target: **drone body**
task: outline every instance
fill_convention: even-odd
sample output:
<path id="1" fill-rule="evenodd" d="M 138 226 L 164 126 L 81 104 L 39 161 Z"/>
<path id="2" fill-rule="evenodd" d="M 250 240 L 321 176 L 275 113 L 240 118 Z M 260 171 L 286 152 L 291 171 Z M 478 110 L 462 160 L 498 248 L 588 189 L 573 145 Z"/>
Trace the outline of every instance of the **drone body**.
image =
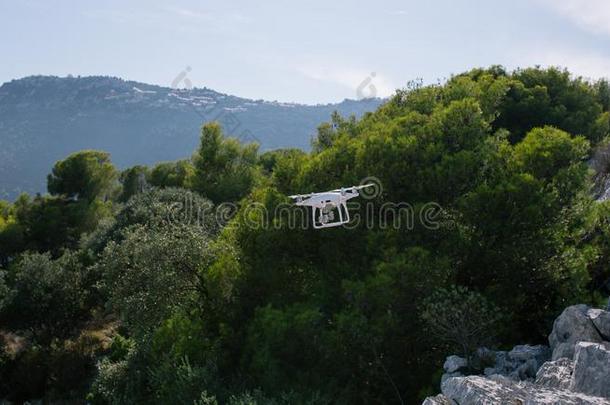
<path id="1" fill-rule="evenodd" d="M 314 230 L 316 229 L 339 226 L 348 223 L 350 220 L 349 212 L 346 205 L 347 201 L 360 195 L 358 190 L 375 185 L 371 184 L 365 184 L 367 185 L 348 187 L 324 192 L 290 196 L 298 206 L 308 206 L 312 207 L 312 217 Z"/>

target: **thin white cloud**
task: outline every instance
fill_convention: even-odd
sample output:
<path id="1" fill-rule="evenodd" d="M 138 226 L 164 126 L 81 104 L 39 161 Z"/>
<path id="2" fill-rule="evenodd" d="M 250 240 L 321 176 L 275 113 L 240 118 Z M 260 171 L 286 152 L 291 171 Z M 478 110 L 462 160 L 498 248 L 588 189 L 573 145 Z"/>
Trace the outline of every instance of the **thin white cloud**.
<path id="1" fill-rule="evenodd" d="M 603 78 L 610 78 L 610 55 L 604 55 L 572 49 L 561 49 L 555 48 L 546 50 L 533 50 L 529 53 L 521 54 L 517 57 L 521 62 L 523 66 L 540 65 L 544 67 L 555 66 L 566 68 L 575 75 L 595 80 Z"/>
<path id="2" fill-rule="evenodd" d="M 213 17 L 211 13 L 184 8 L 169 6 L 167 7 L 165 7 L 165 10 L 176 15 L 180 17 L 196 20 L 205 21 L 210 21 Z"/>
<path id="3" fill-rule="evenodd" d="M 387 97 L 393 94 L 397 88 L 389 79 L 378 72 L 361 69 L 339 67 L 335 64 L 330 64 L 327 66 L 304 65 L 297 67 L 297 71 L 306 77 L 317 81 L 335 84 L 350 89 L 354 94 L 348 98 L 377 97 Z"/>
<path id="4" fill-rule="evenodd" d="M 224 13 L 212 11 L 167 6 L 165 7 L 154 7 L 144 10 L 133 8 L 127 8 L 119 11 L 107 8 L 90 9 L 83 12 L 85 16 L 92 18 L 105 20 L 112 23 L 151 27 L 162 27 L 179 31 L 189 31 L 193 32 L 209 30 L 216 32 L 235 32 L 238 25 L 250 22 L 250 19 L 243 15 L 238 13 Z"/>
<path id="5" fill-rule="evenodd" d="M 163 9 L 179 17 L 196 22 L 205 22 L 207 23 L 215 21 L 221 24 L 227 24 L 245 22 L 250 21 L 250 19 L 244 15 L 239 13 L 223 13 L 206 10 L 207 11 L 169 6 Z"/>
<path id="6" fill-rule="evenodd" d="M 610 1 L 606 0 L 538 0 L 543 4 L 570 20 L 583 29 L 599 34 L 610 35 Z"/>

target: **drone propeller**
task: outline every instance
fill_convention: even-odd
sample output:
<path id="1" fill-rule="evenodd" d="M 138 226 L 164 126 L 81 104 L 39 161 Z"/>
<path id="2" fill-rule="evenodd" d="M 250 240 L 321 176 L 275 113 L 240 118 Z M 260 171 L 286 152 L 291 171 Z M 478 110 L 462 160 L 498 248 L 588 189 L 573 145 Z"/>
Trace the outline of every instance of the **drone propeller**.
<path id="1" fill-rule="evenodd" d="M 293 195 L 287 196 L 290 198 L 299 201 L 305 198 L 307 198 L 313 195 L 313 193 L 310 193 L 308 194 Z"/>
<path id="2" fill-rule="evenodd" d="M 352 187 L 357 190 L 363 189 L 369 187 L 373 187 L 376 185 L 372 183 L 368 183 L 370 184 L 366 184 L 358 186 Z"/>
<path id="3" fill-rule="evenodd" d="M 352 190 L 353 187 L 346 187 L 348 188 L 343 187 L 339 189 L 330 190 L 329 192 L 339 192 L 343 195 L 344 195 L 346 191 Z"/>
<path id="4" fill-rule="evenodd" d="M 366 185 L 355 186 L 344 188 L 332 190 L 329 192 L 341 192 L 342 195 L 345 195 L 345 192 L 349 191 L 352 192 L 369 187 L 375 186 L 375 184 L 364 184 Z"/>

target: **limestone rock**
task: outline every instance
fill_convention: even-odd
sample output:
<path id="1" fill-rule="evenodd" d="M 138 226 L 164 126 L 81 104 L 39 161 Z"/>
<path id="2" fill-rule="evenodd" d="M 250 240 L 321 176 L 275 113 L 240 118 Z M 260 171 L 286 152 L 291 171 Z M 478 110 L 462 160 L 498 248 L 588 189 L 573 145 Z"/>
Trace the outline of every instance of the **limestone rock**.
<path id="1" fill-rule="evenodd" d="M 508 374 L 512 378 L 515 380 L 533 380 L 536 376 L 536 374 L 541 365 L 551 357 L 551 351 L 547 346 L 541 345 L 532 346 L 528 345 L 517 345 L 508 353 L 508 357 L 512 362 L 514 370 Z"/>
<path id="2" fill-rule="evenodd" d="M 575 305 L 565 309 L 555 321 L 549 339 L 550 347 L 544 346 L 519 345 L 508 351 L 495 351 L 485 348 L 479 348 L 469 361 L 457 356 L 449 356 L 444 363 L 445 372 L 441 379 L 441 394 L 425 400 L 424 405 L 466 405 L 473 404 L 494 405 L 498 404 L 517 405 L 593 405 L 610 404 L 610 311 L 589 308 L 585 305 Z M 484 376 L 472 375 L 466 377 L 462 374 L 474 370 L 483 370 Z"/>
<path id="3" fill-rule="evenodd" d="M 529 345 L 517 345 L 508 353 L 508 357 L 513 360 L 525 362 L 529 360 L 535 360 L 540 366 L 551 357 L 551 353 L 549 347 L 542 345 L 537 345 L 533 346 Z"/>
<path id="4" fill-rule="evenodd" d="M 486 367 L 483 372 L 484 375 L 488 377 L 492 375 L 498 374 L 498 370 L 496 368 L 492 367 Z"/>
<path id="5" fill-rule="evenodd" d="M 422 404 L 423 405 L 452 405 L 451 401 L 443 395 L 441 394 L 438 395 L 434 397 L 427 397 Z"/>
<path id="6" fill-rule="evenodd" d="M 610 398 L 610 344 L 606 343 L 599 344 L 588 342 L 581 342 L 576 345 L 574 364 L 574 369 L 570 386 L 571 390 L 591 395 Z"/>
<path id="7" fill-rule="evenodd" d="M 508 375 L 511 378 L 516 381 L 531 380 L 535 378 L 538 368 L 538 363 L 533 359 L 528 359 L 525 363 L 519 364 L 515 370 Z"/>
<path id="8" fill-rule="evenodd" d="M 587 311 L 587 315 L 591 320 L 598 332 L 604 340 L 610 341 L 610 312 L 604 310 L 592 308 Z"/>
<path id="9" fill-rule="evenodd" d="M 574 366 L 574 361 L 566 358 L 560 358 L 560 359 L 544 363 L 538 371 L 536 377 L 535 384 L 548 388 L 569 389 Z"/>
<path id="10" fill-rule="evenodd" d="M 448 379 L 449 378 L 458 377 L 462 377 L 464 376 L 461 372 L 457 371 L 456 372 L 450 373 L 446 373 L 442 374 L 441 379 L 441 386 L 444 382 L 444 381 Z"/>
<path id="11" fill-rule="evenodd" d="M 565 309 L 559 317 L 555 320 L 552 331 L 549 337 L 550 346 L 553 351 L 552 360 L 564 357 L 571 359 L 574 357 L 574 347 L 579 341 L 594 342 L 601 342 L 602 339 L 592 321 L 587 314 L 589 308 L 585 305 L 574 305 Z"/>
<path id="12" fill-rule="evenodd" d="M 468 363 L 467 359 L 455 355 L 451 355 L 446 358 L 445 362 L 443 367 L 446 373 L 453 373 L 463 368 L 467 367 Z"/>
<path id="13" fill-rule="evenodd" d="M 475 355 L 475 361 L 479 368 L 483 367 L 485 376 L 488 376 L 496 374 L 505 375 L 507 376 L 516 370 L 517 366 L 514 361 L 510 359 L 507 351 L 493 351 L 486 348 L 479 348 Z"/>
<path id="14" fill-rule="evenodd" d="M 556 389 L 550 389 L 538 386 L 528 382 L 516 382 L 506 377 L 496 376 L 489 378 L 478 376 L 449 378 L 442 386 L 443 395 L 452 403 L 463 405 L 467 404 L 488 405 L 509 404 L 520 405 L 549 405 L 553 404 L 572 405 L 609 405 L 609 401 L 603 398 L 590 396 L 585 394 Z"/>
<path id="15" fill-rule="evenodd" d="M 517 345 L 510 352 L 502 351 L 497 351 L 493 352 L 488 349 L 480 349 L 476 351 L 475 359 L 479 366 L 488 365 L 483 371 L 484 375 L 488 376 L 496 374 L 507 376 L 517 381 L 524 380 L 534 380 L 537 371 L 543 363 L 551 357 L 551 352 L 548 346 L 540 345 L 532 346 L 530 345 Z"/>

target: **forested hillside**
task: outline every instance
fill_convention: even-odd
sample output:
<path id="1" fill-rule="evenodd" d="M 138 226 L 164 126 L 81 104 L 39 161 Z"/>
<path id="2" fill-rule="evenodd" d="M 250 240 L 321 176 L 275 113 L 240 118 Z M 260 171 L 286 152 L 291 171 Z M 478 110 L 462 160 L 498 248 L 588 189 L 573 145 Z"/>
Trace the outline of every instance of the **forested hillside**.
<path id="1" fill-rule="evenodd" d="M 149 403 L 220 404 L 317 404 L 414 403 L 437 391 L 444 357 L 452 352 L 469 356 L 476 347 L 502 348 L 545 341 L 553 319 L 571 302 L 599 304 L 610 294 L 610 203 L 596 200 L 610 173 L 608 150 L 610 89 L 606 81 L 589 82 L 558 69 L 529 68 L 510 72 L 496 66 L 455 75 L 444 84 L 400 91 L 378 109 L 357 119 L 334 114 L 330 122 L 320 124 L 310 152 L 285 148 L 262 153 L 255 144 L 241 142 L 213 121 L 203 126 L 192 159 L 117 170 L 107 151 L 85 150 L 67 156 L 48 169 L 48 196 L 22 196 L 0 206 L 0 398 L 18 401 L 40 398 L 99 404 Z M 362 219 L 403 202 L 412 208 L 412 223 L 403 211 L 394 211 L 392 227 L 378 215 L 355 226 L 318 230 L 292 223 L 307 217 L 305 208 L 292 205 L 287 195 L 360 184 L 374 180 L 377 191 L 350 208 L 352 216 Z"/>
<path id="2" fill-rule="evenodd" d="M 100 76 L 78 77 L 32 76 L 5 83 L 0 87 L 0 176 L 0 198 L 13 199 L 21 192 L 43 192 L 45 188 L 44 176 L 54 162 L 70 153 L 83 149 L 101 149 L 112 154 L 114 164 L 121 168 L 139 164 L 149 164 L 186 157 L 196 147 L 198 130 L 205 121 L 217 120 L 235 136 L 246 142 L 258 142 L 263 150 L 284 147 L 308 148 L 316 126 L 335 110 L 346 116 L 353 114 L 359 116 L 378 107 L 382 99 L 345 100 L 341 103 L 311 106 L 298 104 L 252 100 L 220 93 L 207 88 L 178 89 Z"/>

